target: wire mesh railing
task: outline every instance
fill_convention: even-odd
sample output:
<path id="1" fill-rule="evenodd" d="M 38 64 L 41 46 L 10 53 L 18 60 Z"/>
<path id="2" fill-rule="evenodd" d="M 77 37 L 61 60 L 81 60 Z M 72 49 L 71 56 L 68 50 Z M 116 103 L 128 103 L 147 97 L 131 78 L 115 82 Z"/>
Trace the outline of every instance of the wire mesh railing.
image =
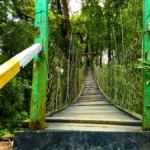
<path id="1" fill-rule="evenodd" d="M 49 70 L 48 83 L 47 102 L 46 111 L 47 109 L 47 114 L 50 114 L 67 106 L 75 101 L 78 97 L 82 89 L 83 85 L 84 76 L 86 64 L 86 59 L 85 57 L 80 55 L 80 54 L 76 49 L 76 52 L 72 54 L 74 58 L 74 61 L 72 62 L 68 59 L 66 57 L 64 53 L 60 50 L 52 47 L 49 56 Z M 78 48 L 74 44 L 73 47 Z M 69 60 L 69 64 L 68 66 L 68 62 Z"/>
<path id="2" fill-rule="evenodd" d="M 100 67 L 94 63 L 94 71 L 95 77 L 101 89 L 106 95 L 111 102 L 125 110 L 142 115 L 142 107 L 143 91 L 142 70 L 136 68 L 137 61 L 137 57 L 140 57 L 141 53 L 141 49 L 135 48 L 131 46 L 130 48 L 125 50 L 125 51 L 120 52 L 120 54 L 116 54 L 112 60 L 107 64 L 103 64 L 103 65 L 104 66 Z M 138 47 L 138 45 L 135 46 Z"/>

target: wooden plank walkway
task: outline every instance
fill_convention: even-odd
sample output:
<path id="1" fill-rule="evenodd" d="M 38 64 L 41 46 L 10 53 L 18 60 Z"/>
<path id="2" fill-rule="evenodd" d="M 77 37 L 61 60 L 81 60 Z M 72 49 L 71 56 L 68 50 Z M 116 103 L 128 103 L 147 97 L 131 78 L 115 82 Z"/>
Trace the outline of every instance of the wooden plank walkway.
<path id="1" fill-rule="evenodd" d="M 84 87 L 82 92 L 79 98 L 76 103 L 73 104 L 64 110 L 61 111 L 51 116 L 46 117 L 47 124 L 48 126 L 46 130 L 56 130 L 65 131 L 63 130 L 72 131 L 126 131 L 124 132 L 131 131 L 141 131 L 142 129 L 142 124 L 141 120 L 135 119 L 137 118 L 132 117 L 116 108 L 113 104 L 109 102 L 99 89 L 97 82 L 94 79 L 93 70 L 89 67 L 88 67 L 84 82 Z"/>

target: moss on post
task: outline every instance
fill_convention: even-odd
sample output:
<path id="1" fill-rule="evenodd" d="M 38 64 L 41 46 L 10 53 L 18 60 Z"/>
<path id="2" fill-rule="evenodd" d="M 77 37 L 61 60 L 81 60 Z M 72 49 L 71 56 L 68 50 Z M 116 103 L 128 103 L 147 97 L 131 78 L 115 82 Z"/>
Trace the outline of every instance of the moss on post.
<path id="1" fill-rule="evenodd" d="M 39 34 L 39 36 L 36 40 L 35 38 L 35 43 L 42 43 L 43 49 L 41 55 L 34 58 L 33 71 L 32 93 L 32 94 L 30 110 L 30 124 L 29 126 L 30 130 L 43 130 L 45 127 L 45 116 L 46 100 L 47 86 L 48 66 L 48 0 L 36 0 L 35 17 L 35 27 L 39 29 L 40 36 Z"/>

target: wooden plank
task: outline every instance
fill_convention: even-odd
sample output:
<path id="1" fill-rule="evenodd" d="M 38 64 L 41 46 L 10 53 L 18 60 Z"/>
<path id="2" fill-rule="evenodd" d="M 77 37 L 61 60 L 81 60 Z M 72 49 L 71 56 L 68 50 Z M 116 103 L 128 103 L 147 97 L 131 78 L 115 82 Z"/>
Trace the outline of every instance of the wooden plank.
<path id="1" fill-rule="evenodd" d="M 85 110 L 86 109 L 91 110 L 95 109 L 94 110 L 98 109 L 96 110 L 105 109 L 110 109 L 108 110 L 112 109 L 115 110 L 116 109 L 114 105 L 107 105 L 109 106 L 105 105 L 101 107 L 100 105 L 98 106 L 85 106 L 87 107 L 83 106 L 80 106 L 76 107 L 73 105 L 71 105 L 71 106 L 66 109 L 76 109 L 81 110 L 79 109 Z"/>
<path id="2" fill-rule="evenodd" d="M 82 90 L 84 91 L 99 91 L 100 93 L 99 87 L 98 89 L 98 85 L 97 87 L 91 87 L 93 88 L 89 87 L 91 88 L 87 87 Z"/>
<path id="3" fill-rule="evenodd" d="M 80 101 L 82 100 L 78 101 L 73 105 L 79 105 L 83 104 L 87 105 L 96 104 L 112 104 L 110 102 L 106 101 L 99 101 L 101 100 L 95 101 Z"/>
<path id="4" fill-rule="evenodd" d="M 60 119 L 65 117 L 66 118 L 70 119 L 71 117 L 71 119 L 74 118 L 78 119 L 81 118 L 87 118 L 91 120 L 91 119 L 95 119 L 99 120 L 100 119 L 104 119 L 104 121 L 107 117 L 108 121 L 110 119 L 114 119 L 112 120 L 116 119 L 119 120 L 117 119 L 121 120 L 119 119 L 123 120 L 122 119 L 128 120 L 132 119 L 130 117 L 125 115 L 126 114 L 106 114 L 108 115 L 104 114 L 99 114 L 101 115 L 97 114 L 82 114 L 78 113 L 80 114 L 64 113 L 66 114 L 62 113 L 58 113 L 60 114 L 56 114 L 52 117 L 60 117 Z"/>
<path id="5" fill-rule="evenodd" d="M 85 89 L 82 91 L 82 95 L 83 93 L 97 93 L 98 96 L 100 94 L 100 91 L 98 89 L 91 89 L 91 90 Z M 95 95 L 93 94 L 93 95 Z M 91 94 L 92 95 L 92 94 Z"/>
<path id="6" fill-rule="evenodd" d="M 86 112 L 90 113 L 88 112 L 93 113 L 100 113 L 98 114 L 103 113 L 114 113 L 115 112 L 120 113 L 119 110 L 111 110 L 107 109 L 109 110 L 101 109 L 99 110 L 98 108 L 97 110 L 91 109 L 90 112 L 87 108 L 87 110 L 83 109 L 85 110 L 80 109 L 82 110 L 73 109 L 75 110 L 69 109 L 67 109 L 62 112 L 65 112 L 72 113 L 77 112 L 81 113 L 85 112 L 86 114 Z"/>
<path id="7" fill-rule="evenodd" d="M 69 130 L 74 131 L 107 131 L 111 132 L 111 131 L 115 132 L 113 131 L 124 132 L 132 132 L 141 131 L 142 129 L 142 127 L 140 126 L 134 126 L 120 125 L 116 125 L 100 124 L 88 124 L 84 123 L 86 124 L 76 123 L 47 123 L 48 128 L 45 129 L 48 130 L 54 130 L 67 131 L 71 131 Z"/>
<path id="8" fill-rule="evenodd" d="M 109 103 L 111 104 L 90 104 L 90 106 L 101 106 L 112 105 L 114 104 Z M 78 106 L 89 106 L 89 104 L 76 104 L 72 105 L 77 107 Z"/>
<path id="9" fill-rule="evenodd" d="M 84 85 L 84 88 L 92 87 L 90 85 Z M 93 88 L 97 88 L 99 86 L 95 85 L 92 85 Z"/>
<path id="10" fill-rule="evenodd" d="M 91 95 L 90 97 L 85 95 L 86 96 L 80 96 L 80 98 L 86 98 L 84 99 L 89 98 L 91 98 L 89 99 L 94 98 L 102 98 L 102 97 L 106 99 L 104 95 L 99 95 L 101 94 L 97 95 Z"/>
<path id="11" fill-rule="evenodd" d="M 81 113 L 75 113 L 77 114 L 73 113 L 69 113 L 65 112 L 67 113 L 63 113 L 59 112 L 61 113 L 55 114 L 52 116 L 55 117 L 60 116 L 60 118 L 64 118 L 64 117 L 73 119 L 71 118 L 74 118 L 78 119 L 79 118 L 87 118 L 91 119 L 95 118 L 100 119 L 104 118 L 105 119 L 113 119 L 111 118 L 116 119 L 121 119 L 138 120 L 134 118 L 134 119 L 127 115 L 123 113 L 105 113 L 105 112 L 100 114 L 98 113 L 92 114 L 94 113 L 87 113 L 89 114 Z"/>
<path id="12" fill-rule="evenodd" d="M 142 125 L 142 122 L 139 120 L 133 120 L 131 119 L 132 120 L 117 119 L 113 120 L 115 119 L 111 119 L 103 118 L 104 119 L 90 118 L 91 119 L 87 118 L 78 118 L 74 117 L 74 118 L 63 117 L 59 118 L 61 117 L 46 117 L 46 121 L 49 122 L 53 122 L 68 123 L 86 123 L 101 124 L 108 124 L 123 125 L 127 125 L 138 126 Z"/>
<path id="13" fill-rule="evenodd" d="M 89 86 L 90 87 L 84 87 L 83 91 L 84 90 L 99 90 L 100 91 L 98 86 L 93 87 Z"/>
<path id="14" fill-rule="evenodd" d="M 100 102 L 98 101 L 102 102 L 106 100 L 93 99 L 86 99 L 88 100 L 84 99 L 78 99 L 78 103 L 82 102 L 80 103 L 85 102 L 98 102 L 96 101 Z"/>
<path id="15" fill-rule="evenodd" d="M 103 108 L 105 106 L 101 106 L 99 109 L 98 107 L 94 109 L 94 108 L 91 107 L 89 110 L 88 106 L 75 106 L 71 107 L 70 109 L 70 107 L 63 111 L 83 111 L 81 112 L 85 111 L 94 112 L 92 111 L 106 112 L 116 112 L 116 110 L 119 114 L 120 111 L 113 109 L 115 108 L 111 108 L 107 107 Z"/>
<path id="16" fill-rule="evenodd" d="M 100 94 L 100 91 L 97 89 L 90 89 L 92 90 L 88 89 L 85 89 L 81 92 L 84 93 L 88 93 L 86 92 L 91 93 L 99 93 L 96 95 Z"/>
<path id="17" fill-rule="evenodd" d="M 88 102 L 92 101 L 90 102 L 95 101 L 102 101 L 100 102 L 105 101 L 107 101 L 103 98 L 99 99 L 93 98 L 80 98 L 79 97 L 78 102 L 82 101 L 80 102 L 86 102 L 90 101 Z"/>
<path id="18" fill-rule="evenodd" d="M 65 116 L 73 116 L 71 117 L 78 116 L 82 116 L 84 119 L 84 117 L 88 117 L 88 114 L 90 116 L 94 115 L 92 116 L 97 116 L 95 115 L 99 116 L 96 118 L 100 117 L 98 118 L 105 116 L 106 119 L 108 115 L 108 119 L 109 117 L 110 116 L 116 116 L 117 117 L 122 115 L 126 117 L 128 117 L 128 119 L 132 119 L 130 117 L 125 115 L 124 113 L 120 113 L 116 110 L 117 111 L 110 111 L 110 110 L 106 112 L 106 111 L 103 110 L 99 111 L 93 111 L 95 110 L 88 112 L 90 111 L 77 111 L 73 110 L 75 111 L 65 111 L 58 113 L 52 115 L 54 116 L 48 116 L 50 117 L 54 117 L 60 114 L 61 115 L 64 117 Z M 134 119 L 132 120 L 137 120 L 135 119 Z"/>
<path id="19" fill-rule="evenodd" d="M 88 89 L 85 89 L 81 92 L 83 93 L 88 92 L 92 93 L 90 92 L 97 93 L 99 94 L 101 92 L 96 88 L 91 89 L 87 88 Z"/>
<path id="20" fill-rule="evenodd" d="M 81 94 L 81 96 L 90 95 L 98 95 L 100 93 L 97 92 L 93 93 L 95 92 L 91 93 L 85 92 Z"/>
<path id="21" fill-rule="evenodd" d="M 126 109 L 116 105 L 115 107 L 116 107 L 120 110 L 131 116 L 135 118 L 135 117 L 139 119 L 140 120 L 142 120 L 143 119 L 141 115 L 134 112 L 131 112 Z"/>

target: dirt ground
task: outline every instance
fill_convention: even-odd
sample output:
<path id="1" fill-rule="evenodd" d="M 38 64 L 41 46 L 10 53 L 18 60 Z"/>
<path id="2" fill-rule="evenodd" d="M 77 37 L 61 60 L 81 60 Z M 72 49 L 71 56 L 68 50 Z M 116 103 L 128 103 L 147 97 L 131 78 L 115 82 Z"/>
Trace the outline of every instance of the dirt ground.
<path id="1" fill-rule="evenodd" d="M 0 142 L 0 150 L 13 150 L 12 145 L 12 143 L 10 142 Z"/>

